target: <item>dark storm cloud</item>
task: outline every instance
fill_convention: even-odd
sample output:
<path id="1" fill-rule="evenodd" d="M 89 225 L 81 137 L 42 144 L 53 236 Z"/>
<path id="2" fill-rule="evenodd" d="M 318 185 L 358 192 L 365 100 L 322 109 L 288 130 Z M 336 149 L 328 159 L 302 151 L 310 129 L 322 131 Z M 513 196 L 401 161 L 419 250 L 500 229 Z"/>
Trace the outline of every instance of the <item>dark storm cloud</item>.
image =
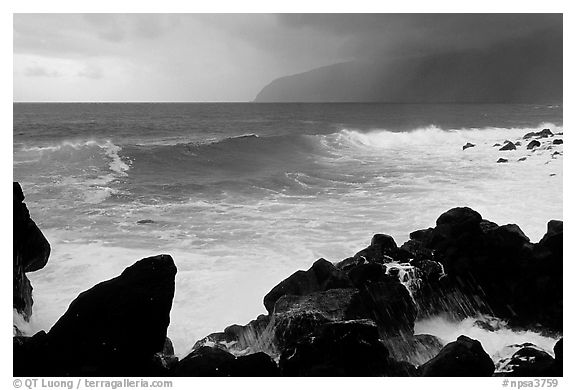
<path id="1" fill-rule="evenodd" d="M 263 87 L 275 78 L 341 62 L 418 56 L 466 48 L 481 48 L 547 30 L 562 31 L 562 15 L 546 14 L 315 14 L 15 14 L 14 19 L 14 74 L 19 75 L 14 82 L 14 95 L 35 100 L 34 93 L 54 94 L 54 100 L 65 94 L 65 100 L 92 99 L 126 100 L 140 98 L 148 100 L 249 100 Z M 34 74 L 25 70 L 36 65 L 71 77 L 59 78 L 59 84 L 47 84 L 49 77 L 35 78 L 34 84 L 24 78 Z"/>
<path id="2" fill-rule="evenodd" d="M 318 33 L 326 34 L 335 39 L 345 40 L 343 50 L 354 55 L 358 59 L 385 55 L 408 56 L 463 49 L 487 47 L 508 40 L 517 39 L 541 31 L 555 30 L 562 33 L 562 14 L 325 14 L 321 15 L 309 14 L 284 14 L 277 16 L 280 24 L 293 29 L 307 29 L 311 34 Z"/>

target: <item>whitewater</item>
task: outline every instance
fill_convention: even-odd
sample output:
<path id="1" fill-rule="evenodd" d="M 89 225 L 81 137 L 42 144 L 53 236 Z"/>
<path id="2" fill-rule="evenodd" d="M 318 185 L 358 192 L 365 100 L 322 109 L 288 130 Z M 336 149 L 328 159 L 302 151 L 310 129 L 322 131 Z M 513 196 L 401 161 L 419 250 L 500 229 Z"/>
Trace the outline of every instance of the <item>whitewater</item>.
<path id="1" fill-rule="evenodd" d="M 320 256 L 336 263 L 365 247 L 374 233 L 390 233 L 399 245 L 408 239 L 409 232 L 434 225 L 438 215 L 455 206 L 469 206 L 497 224 L 517 223 L 533 243 L 540 240 L 550 219 L 562 219 L 563 145 L 552 145 L 552 139 L 541 139 L 542 146 L 535 151 L 527 150 L 523 134 L 548 128 L 555 134 L 563 133 L 561 107 L 464 107 L 469 115 L 453 121 L 457 106 L 434 111 L 429 107 L 363 107 L 343 105 L 301 112 L 283 105 L 276 107 L 231 108 L 223 119 L 221 107 L 156 107 L 157 112 L 145 116 L 140 109 L 125 113 L 117 106 L 93 108 L 53 107 L 57 115 L 43 107 L 15 107 L 14 152 L 14 180 L 21 182 L 31 214 L 50 242 L 53 250 L 46 268 L 28 275 L 34 287 L 34 314 L 25 328 L 29 333 L 50 328 L 77 295 L 102 280 L 112 278 L 140 258 L 162 253 L 172 254 L 178 268 L 169 334 L 178 355 L 184 356 L 198 339 L 234 323 L 244 324 L 265 311 L 261 299 L 277 283 L 299 269 L 307 269 Z M 433 333 L 448 343 L 463 333 L 480 340 L 496 361 L 512 343 L 531 342 L 551 352 L 555 339 L 528 330 L 512 331 L 503 325 L 492 333 L 478 326 L 474 318 L 455 324 L 442 317 L 416 323 L 416 333 Z M 522 143 L 514 151 L 498 151 L 505 140 Z M 173 110 L 177 111 L 187 119 L 174 120 Z M 462 150 L 468 141 L 476 146 Z M 506 157 L 507 163 L 495 162 Z"/>

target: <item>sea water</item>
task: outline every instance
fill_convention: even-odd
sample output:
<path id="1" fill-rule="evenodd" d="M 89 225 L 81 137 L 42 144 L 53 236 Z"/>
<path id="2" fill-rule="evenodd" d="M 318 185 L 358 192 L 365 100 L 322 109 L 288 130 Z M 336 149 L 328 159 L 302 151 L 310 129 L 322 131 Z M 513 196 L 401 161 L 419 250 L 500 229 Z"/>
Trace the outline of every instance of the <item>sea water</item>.
<path id="1" fill-rule="evenodd" d="M 403 244 L 411 231 L 433 226 L 438 215 L 455 206 L 469 206 L 497 224 L 516 223 L 534 243 L 541 239 L 549 219 L 562 219 L 562 145 L 551 145 L 553 138 L 541 139 L 542 146 L 534 151 L 527 150 L 522 135 L 548 127 L 555 134 L 562 133 L 562 105 L 507 105 L 299 104 L 20 104 L 14 104 L 13 152 L 14 180 L 21 182 L 31 215 L 51 243 L 52 251 L 47 267 L 29 275 L 34 289 L 34 313 L 26 331 L 48 330 L 78 294 L 103 280 L 116 276 L 126 267 L 144 257 L 165 253 L 172 255 L 177 265 L 176 289 L 168 332 L 178 355 L 186 355 L 196 340 L 234 323 L 244 324 L 265 311 L 261 298 L 273 287 L 298 269 L 307 269 L 319 257 L 339 262 L 368 245 L 374 233 L 387 233 Z M 417 325 L 419 333 L 435 333 L 449 340 L 472 328 L 474 322 L 448 325 L 441 319 Z M 500 151 L 496 145 L 508 140 L 522 142 L 515 151 Z M 462 146 L 469 142 L 476 146 L 463 150 Z"/>

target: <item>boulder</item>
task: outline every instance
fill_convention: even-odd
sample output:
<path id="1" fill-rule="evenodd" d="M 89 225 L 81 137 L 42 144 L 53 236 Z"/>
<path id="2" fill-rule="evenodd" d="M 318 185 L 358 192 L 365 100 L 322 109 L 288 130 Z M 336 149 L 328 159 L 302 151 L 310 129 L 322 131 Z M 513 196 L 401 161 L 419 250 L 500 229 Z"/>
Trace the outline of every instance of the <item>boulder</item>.
<path id="1" fill-rule="evenodd" d="M 527 146 L 527 149 L 530 150 L 541 146 L 541 144 L 540 142 L 536 140 L 533 140 L 529 142 Z"/>
<path id="2" fill-rule="evenodd" d="M 270 314 L 273 312 L 276 301 L 284 295 L 304 295 L 316 292 L 325 291 L 330 289 L 351 287 L 349 280 L 345 274 L 331 263 L 324 259 L 318 259 L 308 271 L 298 271 L 274 287 L 264 298 L 264 305 Z"/>
<path id="3" fill-rule="evenodd" d="M 513 143 L 509 141 L 508 141 L 498 150 L 503 151 L 516 150 L 516 145 Z"/>
<path id="4" fill-rule="evenodd" d="M 507 159 L 503 158 L 499 158 L 497 161 L 497 163 L 507 163 L 508 161 Z"/>
<path id="5" fill-rule="evenodd" d="M 357 321 L 345 321 L 331 322 L 323 325 L 314 330 L 313 334 L 300 340 L 282 353 L 279 365 L 283 376 L 384 376 L 389 366 L 388 351 L 380 341 L 377 327 L 371 321 L 359 320 Z"/>
<path id="6" fill-rule="evenodd" d="M 492 146 L 494 147 L 498 147 L 503 146 L 499 143 L 496 143 Z"/>
<path id="7" fill-rule="evenodd" d="M 475 144 L 469 143 L 469 142 L 465 144 L 462 148 L 464 150 L 466 150 L 467 149 L 475 146 Z"/>
<path id="8" fill-rule="evenodd" d="M 417 311 L 409 292 L 397 279 L 389 275 L 383 275 L 379 281 L 368 282 L 361 288 L 334 289 L 302 296 L 283 296 L 276 304 L 274 312 L 274 325 L 276 342 L 280 350 L 297 341 L 303 336 L 313 331 L 315 327 L 331 321 L 366 320 L 371 320 L 376 324 L 381 335 L 385 337 L 404 334 L 412 334 Z"/>
<path id="9" fill-rule="evenodd" d="M 413 295 L 421 315 L 435 314 L 434 308 L 442 307 L 459 318 L 479 312 L 509 320 L 512 326 L 543 326 L 555 331 L 562 331 L 562 246 L 561 221 L 550 223 L 547 235 L 537 244 L 532 244 L 519 227 L 513 224 L 500 226 L 485 220 L 472 209 L 457 208 L 445 213 L 438 219 L 436 227 L 413 235 L 425 248 L 433 251 L 434 259 L 443 265 L 446 275 L 427 288 L 424 282 L 424 291 L 418 291 Z M 419 266 L 415 260 L 412 265 Z"/>
<path id="10" fill-rule="evenodd" d="M 397 258 L 399 254 L 399 249 L 395 241 L 391 236 L 384 234 L 375 234 L 372 239 L 370 245 L 354 255 L 354 259 L 365 259 L 366 262 L 373 263 L 373 262 L 380 263 L 385 263 Z"/>
<path id="11" fill-rule="evenodd" d="M 528 158 L 524 157 L 522 157 L 518 159 L 519 163 L 520 161 L 524 161 Z"/>
<path id="12" fill-rule="evenodd" d="M 554 139 L 553 142 L 554 145 L 558 145 L 563 144 L 563 140 L 561 139 Z"/>
<path id="13" fill-rule="evenodd" d="M 37 271 L 43 268 L 47 263 L 50 253 L 50 245 L 41 231 L 32 219 L 25 203 L 23 202 L 25 198 L 21 187 L 18 182 L 13 182 L 13 308 L 24 317 L 25 321 L 29 319 L 32 313 L 32 307 L 33 303 L 32 294 L 32 287 L 25 273 Z"/>
<path id="14" fill-rule="evenodd" d="M 556 376 L 554 372 L 554 358 L 544 351 L 534 347 L 528 346 L 530 347 L 523 347 L 513 355 L 511 359 L 503 369 L 505 376 L 518 377 L 541 377 Z"/>
<path id="15" fill-rule="evenodd" d="M 184 377 L 270 377 L 279 376 L 279 371 L 275 362 L 266 354 L 262 352 L 236 357 L 232 354 L 220 348 L 216 347 L 203 346 L 193 351 L 178 363 L 171 372 L 171 376 Z"/>
<path id="16" fill-rule="evenodd" d="M 154 355 L 165 350 L 166 336 L 175 285 L 176 266 L 169 254 L 142 259 L 124 270 L 120 276 L 100 283 L 79 295 L 70 305 L 68 309 L 47 334 L 46 348 L 50 353 L 51 375 L 94 376 L 98 375 L 147 376 L 151 375 L 150 368 Z"/>
<path id="17" fill-rule="evenodd" d="M 203 346 L 195 350 L 177 363 L 172 372 L 172 376 L 183 377 L 208 377 L 227 376 L 226 366 L 235 360 L 235 356 L 228 352 L 216 347 Z"/>
<path id="18" fill-rule="evenodd" d="M 495 369 L 494 364 L 488 354 L 484 351 L 480 342 L 463 335 L 454 342 L 449 343 L 441 350 L 437 356 L 419 367 L 418 371 L 421 376 L 430 377 L 479 377 L 492 376 Z"/>
<path id="19" fill-rule="evenodd" d="M 542 138 L 552 137 L 554 135 L 551 131 L 550 129 L 546 128 L 544 130 L 543 128 L 540 132 L 536 132 L 535 135 L 536 136 Z"/>

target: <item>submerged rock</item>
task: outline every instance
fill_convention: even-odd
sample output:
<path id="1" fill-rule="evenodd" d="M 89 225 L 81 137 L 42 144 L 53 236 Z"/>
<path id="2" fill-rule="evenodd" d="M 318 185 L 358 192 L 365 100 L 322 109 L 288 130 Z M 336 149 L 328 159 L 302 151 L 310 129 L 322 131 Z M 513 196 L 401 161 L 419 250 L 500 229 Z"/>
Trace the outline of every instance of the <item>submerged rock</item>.
<path id="1" fill-rule="evenodd" d="M 480 342 L 463 335 L 455 341 L 448 344 L 440 351 L 438 355 L 418 368 L 419 375 L 429 377 L 481 377 L 490 376 L 494 373 L 495 367 L 489 355 L 484 351 Z"/>
<path id="2" fill-rule="evenodd" d="M 41 231 L 32 219 L 24 201 L 25 197 L 19 182 L 13 182 L 13 308 L 24 317 L 25 321 L 29 319 L 32 313 L 32 307 L 33 303 L 32 294 L 32 287 L 25 273 L 37 271 L 41 269 L 47 264 L 51 250 L 50 245 Z"/>
<path id="3" fill-rule="evenodd" d="M 509 141 L 508 141 L 498 150 L 503 151 L 516 150 L 516 145 L 513 143 Z"/>
<path id="4" fill-rule="evenodd" d="M 464 150 L 468 149 L 469 148 L 474 147 L 477 145 L 467 142 L 469 143 L 467 143 L 461 148 Z"/>

